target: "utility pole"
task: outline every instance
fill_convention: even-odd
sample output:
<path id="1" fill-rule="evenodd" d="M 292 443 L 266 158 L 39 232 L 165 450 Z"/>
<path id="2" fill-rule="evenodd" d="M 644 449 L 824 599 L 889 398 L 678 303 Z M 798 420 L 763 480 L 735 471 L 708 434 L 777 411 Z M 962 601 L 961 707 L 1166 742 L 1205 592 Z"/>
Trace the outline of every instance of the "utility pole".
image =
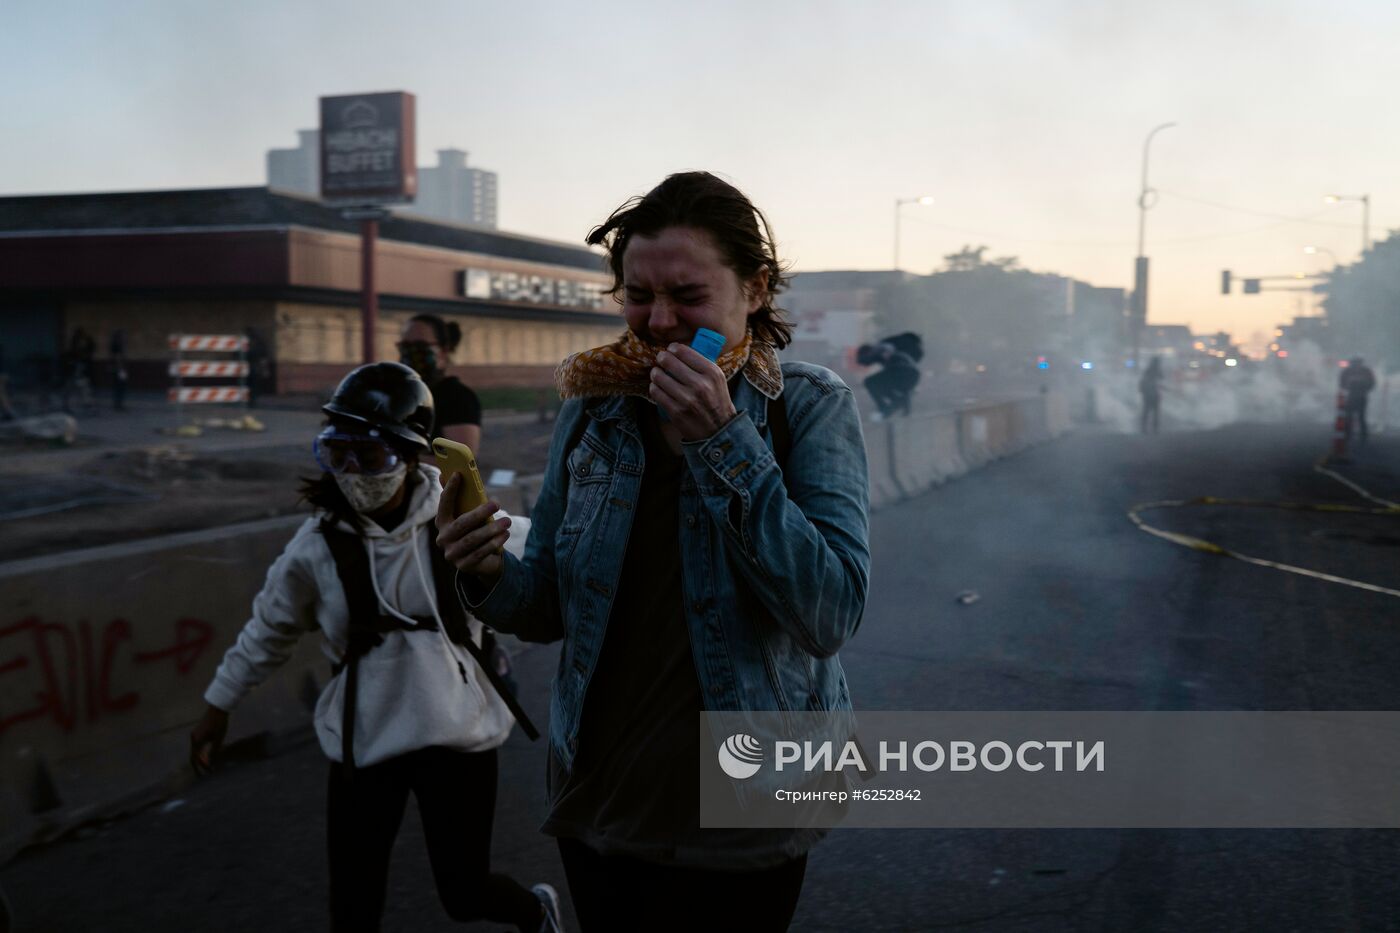
<path id="1" fill-rule="evenodd" d="M 1140 347 L 1141 331 L 1146 321 L 1149 261 L 1145 254 L 1145 231 L 1146 213 L 1155 203 L 1155 191 L 1148 186 L 1148 161 L 1150 146 L 1153 138 L 1158 132 L 1177 125 L 1173 122 L 1159 125 L 1148 134 L 1144 143 L 1140 192 L 1138 200 L 1139 212 L 1139 231 L 1137 256 L 1135 262 L 1132 310 L 1132 364 L 1136 368 Z"/>
<path id="2" fill-rule="evenodd" d="M 901 207 L 906 204 L 917 203 L 923 205 L 931 205 L 935 199 L 931 196 L 924 196 L 915 198 L 896 199 L 894 206 L 894 236 L 893 267 L 896 272 L 900 270 L 900 237 Z"/>

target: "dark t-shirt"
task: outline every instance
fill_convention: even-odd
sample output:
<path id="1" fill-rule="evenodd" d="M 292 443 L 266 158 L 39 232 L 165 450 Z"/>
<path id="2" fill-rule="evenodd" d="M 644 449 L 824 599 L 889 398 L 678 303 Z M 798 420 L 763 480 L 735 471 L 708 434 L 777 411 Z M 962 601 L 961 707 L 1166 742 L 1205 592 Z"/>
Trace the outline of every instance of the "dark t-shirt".
<path id="1" fill-rule="evenodd" d="M 646 465 L 618 587 L 597 666 L 587 689 L 574 768 L 567 778 L 559 762 L 550 757 L 550 785 L 554 806 L 543 828 L 549 834 L 578 838 L 604 851 L 621 850 L 661 861 L 674 861 L 676 844 L 692 840 L 698 829 L 698 717 L 703 705 L 684 613 L 680 545 L 680 483 L 686 468 L 683 457 L 673 454 L 666 444 L 654 414 L 650 410 L 642 420 Z"/>
<path id="2" fill-rule="evenodd" d="M 445 376 L 430 386 L 434 399 L 434 410 L 435 418 L 432 430 L 432 436 L 440 436 L 442 430 L 445 426 L 463 424 L 480 426 L 481 422 L 481 404 L 476 394 L 454 376 Z"/>
<path id="3" fill-rule="evenodd" d="M 553 807 L 542 828 L 546 834 L 580 840 L 601 853 L 631 856 L 656 863 L 739 870 L 772 867 L 808 850 L 826 831 L 699 827 L 700 717 L 704 705 L 685 614 L 680 541 L 681 483 L 688 468 L 683 457 L 672 453 L 663 436 L 654 407 L 638 404 L 645 454 L 645 467 L 618 588 L 595 671 L 587 686 L 574 765 L 569 773 L 551 751 L 548 757 L 548 781 Z"/>
<path id="4" fill-rule="evenodd" d="M 1340 377 L 1340 386 L 1346 393 L 1346 407 L 1351 408 L 1365 408 L 1368 395 L 1375 385 L 1375 377 L 1369 367 L 1358 364 L 1344 369 Z"/>

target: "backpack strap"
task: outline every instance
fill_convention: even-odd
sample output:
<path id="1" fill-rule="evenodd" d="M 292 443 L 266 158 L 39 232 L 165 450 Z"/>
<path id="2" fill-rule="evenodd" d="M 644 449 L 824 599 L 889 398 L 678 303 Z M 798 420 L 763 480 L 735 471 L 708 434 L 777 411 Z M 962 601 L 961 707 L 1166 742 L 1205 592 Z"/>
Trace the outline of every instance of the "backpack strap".
<path id="1" fill-rule="evenodd" d="M 353 734 L 358 681 L 358 659 L 383 641 L 383 635 L 376 631 L 378 600 L 373 591 L 368 558 L 359 535 L 335 529 L 333 520 L 326 519 L 321 522 L 319 529 L 332 555 L 343 588 L 349 614 L 347 646 L 341 663 L 346 675 L 342 708 L 342 764 L 347 780 L 353 776 L 355 766 L 353 754 Z"/>
<path id="2" fill-rule="evenodd" d="M 496 668 L 492 658 L 495 642 L 493 630 L 483 624 L 482 646 L 478 646 L 470 636 L 469 620 L 455 589 L 456 571 L 436 544 L 434 524 L 430 522 L 425 525 L 429 540 L 428 545 L 439 611 L 449 638 L 466 649 L 477 663 L 490 685 L 500 697 L 531 741 L 540 738 L 540 733 L 519 703 L 516 697 Z"/>

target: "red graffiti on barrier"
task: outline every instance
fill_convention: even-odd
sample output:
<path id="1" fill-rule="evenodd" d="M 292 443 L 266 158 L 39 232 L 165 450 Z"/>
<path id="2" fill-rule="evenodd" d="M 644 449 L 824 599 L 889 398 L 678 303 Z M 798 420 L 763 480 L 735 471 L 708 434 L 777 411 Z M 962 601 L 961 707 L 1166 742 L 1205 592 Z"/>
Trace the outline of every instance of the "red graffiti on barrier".
<path id="1" fill-rule="evenodd" d="M 125 712 L 140 704 L 140 692 L 131 689 L 114 695 L 112 677 L 120 649 L 134 638 L 131 623 L 119 618 L 107 624 L 96 639 L 91 623 L 83 619 L 74 626 L 43 622 L 37 617 L 30 617 L 0 630 L 0 676 L 32 668 L 41 685 L 33 694 L 34 706 L 13 713 L 0 708 L 0 735 L 19 722 L 49 718 L 65 732 L 73 731 L 81 720 L 92 724 L 105 714 Z M 173 644 L 157 650 L 132 651 L 130 663 L 142 666 L 172 659 L 177 674 L 188 673 L 214 637 L 214 627 L 200 619 L 183 618 L 176 621 Z M 28 649 L 5 661 L 3 647 L 12 638 L 22 645 L 27 637 Z"/>

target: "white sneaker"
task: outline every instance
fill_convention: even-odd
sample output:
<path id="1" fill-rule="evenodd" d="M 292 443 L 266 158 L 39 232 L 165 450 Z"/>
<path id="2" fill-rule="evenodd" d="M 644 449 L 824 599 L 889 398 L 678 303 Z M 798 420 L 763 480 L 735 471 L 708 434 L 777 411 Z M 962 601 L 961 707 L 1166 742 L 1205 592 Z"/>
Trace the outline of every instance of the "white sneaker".
<path id="1" fill-rule="evenodd" d="M 544 910 L 545 916 L 539 929 L 539 933 L 564 933 L 558 893 L 550 884 L 543 883 L 533 885 L 531 890 L 540 901 Z"/>

